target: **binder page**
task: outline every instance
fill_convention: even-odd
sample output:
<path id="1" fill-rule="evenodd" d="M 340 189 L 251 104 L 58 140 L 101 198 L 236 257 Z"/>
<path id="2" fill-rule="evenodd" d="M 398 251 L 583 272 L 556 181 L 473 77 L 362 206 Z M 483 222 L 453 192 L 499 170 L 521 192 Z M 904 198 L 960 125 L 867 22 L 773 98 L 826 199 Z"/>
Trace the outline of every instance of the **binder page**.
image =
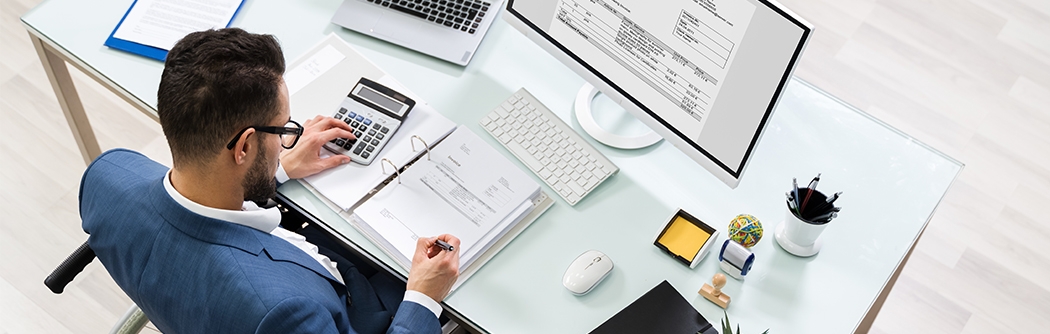
<path id="1" fill-rule="evenodd" d="M 417 238 L 449 233 L 461 239 L 460 255 L 478 253 L 474 248 L 487 246 L 486 236 L 502 234 L 495 229 L 506 229 L 512 224 L 500 224 L 512 216 L 511 221 L 518 220 L 523 203 L 528 202 L 540 191 L 540 185 L 467 128 L 460 127 L 429 152 L 429 160 L 425 155 L 400 175 L 400 182 L 392 182 L 355 210 L 355 214 L 407 259 L 411 259 Z M 468 263 L 461 260 L 461 267 Z"/>
<path id="2" fill-rule="evenodd" d="M 243 0 L 137 0 L 113 35 L 116 38 L 166 50 L 170 50 L 178 40 L 193 32 L 211 29 L 219 29 L 228 26 Z"/>
<path id="3" fill-rule="evenodd" d="M 424 151 L 422 144 L 417 141 L 415 150 L 412 149 L 411 136 L 418 135 L 431 146 L 456 128 L 456 124 L 416 97 L 409 94 L 388 75 L 376 81 L 414 99 L 417 103 L 385 147 L 379 152 L 379 156 L 367 167 L 353 162 L 327 170 L 304 179 L 308 183 L 324 196 L 344 210 L 348 209 L 393 173 L 393 168 L 387 164 L 384 174 L 382 159 L 387 158 L 396 164 L 399 168 Z M 334 113 L 339 104 L 333 104 L 330 111 L 323 110 L 314 112 L 328 115 Z M 322 148 L 321 157 L 327 157 L 334 154 Z M 357 82 L 357 79 L 347 81 Z M 349 92 L 348 88 L 343 96 Z"/>

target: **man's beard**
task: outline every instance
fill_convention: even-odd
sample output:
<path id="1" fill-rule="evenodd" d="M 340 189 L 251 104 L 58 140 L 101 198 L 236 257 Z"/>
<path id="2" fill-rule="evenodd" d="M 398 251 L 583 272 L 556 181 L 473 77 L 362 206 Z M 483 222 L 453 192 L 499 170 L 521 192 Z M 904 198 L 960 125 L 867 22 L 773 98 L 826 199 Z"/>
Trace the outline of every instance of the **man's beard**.
<path id="1" fill-rule="evenodd" d="M 243 184 L 245 200 L 260 203 L 264 202 L 276 196 L 276 184 L 273 173 L 269 170 L 269 157 L 260 141 L 259 149 L 259 153 L 250 169 L 248 171 Z"/>

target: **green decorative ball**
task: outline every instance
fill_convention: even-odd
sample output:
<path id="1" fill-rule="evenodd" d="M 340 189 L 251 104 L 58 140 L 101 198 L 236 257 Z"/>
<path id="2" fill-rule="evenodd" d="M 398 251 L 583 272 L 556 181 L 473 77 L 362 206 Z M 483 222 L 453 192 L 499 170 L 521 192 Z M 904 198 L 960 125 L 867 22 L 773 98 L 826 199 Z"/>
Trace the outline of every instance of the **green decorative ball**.
<path id="1" fill-rule="evenodd" d="M 741 214 L 732 219 L 728 227 L 728 238 L 748 248 L 752 247 L 759 242 L 763 235 L 763 229 L 759 220 L 751 215 L 745 214 Z"/>

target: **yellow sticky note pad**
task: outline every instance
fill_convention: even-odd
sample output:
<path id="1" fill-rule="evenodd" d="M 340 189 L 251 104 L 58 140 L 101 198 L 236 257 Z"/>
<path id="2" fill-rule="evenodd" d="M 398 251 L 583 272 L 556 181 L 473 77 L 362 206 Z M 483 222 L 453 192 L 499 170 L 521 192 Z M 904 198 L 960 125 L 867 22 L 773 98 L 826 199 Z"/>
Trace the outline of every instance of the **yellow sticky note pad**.
<path id="1" fill-rule="evenodd" d="M 658 242 L 664 245 L 667 249 L 673 253 L 681 256 L 692 262 L 693 258 L 710 237 L 709 233 L 680 216 L 676 216 Z"/>
<path id="2" fill-rule="evenodd" d="M 670 220 L 657 239 L 655 243 L 658 247 L 664 250 L 691 267 L 695 266 L 699 259 L 706 255 L 706 246 L 717 231 L 680 209 Z"/>

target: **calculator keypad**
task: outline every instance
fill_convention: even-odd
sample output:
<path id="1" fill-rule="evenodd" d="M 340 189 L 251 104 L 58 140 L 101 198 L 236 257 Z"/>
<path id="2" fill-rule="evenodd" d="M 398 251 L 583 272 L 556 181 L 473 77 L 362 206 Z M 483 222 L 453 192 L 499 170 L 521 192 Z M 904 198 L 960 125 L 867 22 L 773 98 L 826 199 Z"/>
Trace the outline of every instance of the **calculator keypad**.
<path id="1" fill-rule="evenodd" d="M 372 161 L 372 156 L 378 153 L 387 142 L 386 139 L 390 131 L 395 129 L 400 125 L 399 121 L 383 114 L 370 110 L 356 111 L 341 107 L 332 117 L 347 123 L 352 128 L 356 139 L 336 138 L 324 146 L 331 151 L 351 156 L 351 161 L 368 166 Z"/>

